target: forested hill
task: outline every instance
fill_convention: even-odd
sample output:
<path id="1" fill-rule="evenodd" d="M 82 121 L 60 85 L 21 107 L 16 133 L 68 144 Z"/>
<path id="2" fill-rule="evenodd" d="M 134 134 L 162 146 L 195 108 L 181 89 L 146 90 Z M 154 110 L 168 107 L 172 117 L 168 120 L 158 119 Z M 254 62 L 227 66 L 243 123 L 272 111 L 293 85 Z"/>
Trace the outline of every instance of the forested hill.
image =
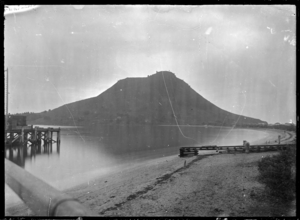
<path id="1" fill-rule="evenodd" d="M 186 83 L 182 80 L 176 77 L 174 73 L 166 71 L 162 71 L 144 78 L 128 78 L 120 80 L 110 88 L 96 97 L 87 99 L 64 105 L 53 110 L 40 113 L 28 114 L 27 119 L 28 124 L 63 125 L 113 124 L 135 124 L 176 125 L 175 116 L 179 125 L 202 125 L 206 124 L 215 125 L 229 125 L 255 124 L 264 123 L 261 120 L 231 113 L 220 108 L 208 101 L 195 91 Z"/>

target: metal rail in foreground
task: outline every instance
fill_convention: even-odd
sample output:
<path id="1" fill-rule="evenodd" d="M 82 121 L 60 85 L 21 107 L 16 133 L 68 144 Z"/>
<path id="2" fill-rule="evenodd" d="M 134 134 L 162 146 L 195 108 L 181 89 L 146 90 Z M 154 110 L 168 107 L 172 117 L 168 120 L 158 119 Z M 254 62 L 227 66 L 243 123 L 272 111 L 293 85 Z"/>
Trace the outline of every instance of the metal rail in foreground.
<path id="1" fill-rule="evenodd" d="M 8 185 L 23 201 L 37 216 L 97 216 L 86 208 L 76 200 L 68 195 L 57 190 L 51 186 L 34 176 L 10 161 L 5 158 L 5 181 Z"/>

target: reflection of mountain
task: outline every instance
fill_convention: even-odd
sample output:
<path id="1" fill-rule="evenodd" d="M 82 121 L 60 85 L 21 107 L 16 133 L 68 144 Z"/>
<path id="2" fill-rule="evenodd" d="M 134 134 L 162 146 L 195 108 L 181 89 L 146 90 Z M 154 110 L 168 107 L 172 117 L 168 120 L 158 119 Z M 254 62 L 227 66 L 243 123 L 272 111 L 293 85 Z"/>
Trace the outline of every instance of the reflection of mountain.
<path id="1" fill-rule="evenodd" d="M 167 149 L 174 154 L 178 153 L 178 148 L 184 146 L 195 146 L 213 144 L 217 144 L 213 141 L 221 141 L 225 135 L 228 141 L 233 141 L 234 144 L 241 144 L 242 142 L 241 132 L 239 132 L 235 129 L 230 132 L 230 129 L 222 129 L 214 127 L 204 127 L 180 126 L 181 130 L 185 136 L 183 136 L 177 126 L 144 126 L 136 125 L 138 126 L 126 125 L 112 125 L 108 126 L 98 125 L 93 125 L 88 128 L 92 137 L 96 138 L 99 142 L 98 146 L 104 145 L 105 150 L 111 153 L 116 154 L 128 152 L 134 152 L 148 150 Z M 246 129 L 242 129 L 243 132 Z"/>
<path id="2" fill-rule="evenodd" d="M 112 152 L 119 153 L 138 151 L 158 149 L 165 148 L 169 148 L 173 147 L 177 152 L 177 148 L 174 148 L 175 147 L 188 143 L 193 144 L 194 142 L 190 140 L 182 138 L 182 137 L 179 133 L 178 128 L 174 127 L 170 128 L 164 127 L 142 126 L 127 126 L 129 125 L 103 126 L 99 125 L 99 127 L 93 126 L 91 129 L 95 134 L 102 137 L 102 142 L 107 146 L 107 150 Z"/>
<path id="3" fill-rule="evenodd" d="M 45 145 L 37 144 L 33 144 L 28 147 L 23 145 L 9 146 L 7 147 L 5 157 L 11 161 L 19 166 L 24 168 L 25 166 L 25 162 L 26 158 L 30 158 L 35 157 L 38 155 L 47 154 L 52 154 L 53 147 L 54 145 L 50 144 Z M 55 143 L 55 148 L 54 146 L 55 152 L 59 154 L 59 150 L 60 148 Z"/>
<path id="4" fill-rule="evenodd" d="M 28 120 L 30 124 L 45 124 L 68 125 L 74 125 L 101 124 L 175 124 L 175 116 L 179 124 L 213 124 L 217 125 L 250 124 L 255 124 L 263 122 L 257 119 L 237 115 L 221 109 L 205 99 L 191 88 L 189 85 L 182 80 L 177 78 L 172 72 L 159 72 L 146 78 L 128 78 L 118 81 L 115 85 L 96 97 L 68 104 L 47 112 L 29 115 Z M 171 107 L 170 100 L 175 113 L 174 115 Z"/>

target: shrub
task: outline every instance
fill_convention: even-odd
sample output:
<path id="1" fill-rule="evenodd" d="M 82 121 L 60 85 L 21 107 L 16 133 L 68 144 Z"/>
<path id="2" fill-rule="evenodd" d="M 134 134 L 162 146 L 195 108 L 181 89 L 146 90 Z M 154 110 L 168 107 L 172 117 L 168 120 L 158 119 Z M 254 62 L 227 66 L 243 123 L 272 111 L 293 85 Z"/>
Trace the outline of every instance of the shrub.
<path id="1" fill-rule="evenodd" d="M 291 149 L 286 150 L 282 151 L 277 155 L 272 156 L 268 156 L 264 158 L 260 161 L 258 165 L 259 175 L 259 181 L 264 184 L 272 196 L 275 196 L 281 199 L 285 200 L 289 200 L 293 199 L 295 191 L 295 187 L 296 183 L 293 174 L 293 168 L 295 167 L 295 163 L 296 157 L 295 150 Z"/>

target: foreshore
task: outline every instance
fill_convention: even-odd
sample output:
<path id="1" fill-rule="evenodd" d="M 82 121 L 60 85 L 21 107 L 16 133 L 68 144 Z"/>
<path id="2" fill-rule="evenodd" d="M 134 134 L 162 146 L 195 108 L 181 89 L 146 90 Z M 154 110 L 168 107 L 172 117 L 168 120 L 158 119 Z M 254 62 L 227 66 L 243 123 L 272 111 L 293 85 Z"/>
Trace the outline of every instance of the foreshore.
<path id="1" fill-rule="evenodd" d="M 133 164 L 124 165 L 122 169 L 103 175 L 98 178 L 81 185 L 72 188 L 64 191 L 101 216 L 222 216 L 274 216 L 274 206 L 272 209 L 263 197 L 264 186 L 257 182 L 256 178 L 258 174 L 257 163 L 262 157 L 279 153 L 275 152 L 224 154 L 220 154 L 215 151 L 201 151 L 201 155 L 197 156 L 180 158 L 175 155 L 153 159 Z M 296 135 L 291 132 L 286 132 L 271 129 L 273 130 L 266 130 L 269 135 L 265 138 L 256 141 L 249 144 L 264 144 L 267 140 L 274 144 L 278 139 L 278 135 L 281 135 L 283 141 L 282 143 L 291 141 Z M 5 215 L 12 216 L 21 216 L 34 215 L 31 211 L 22 204 L 8 208 Z M 285 212 L 285 210 L 276 210 L 280 212 Z M 290 213 L 289 216 L 293 216 L 294 213 Z"/>

